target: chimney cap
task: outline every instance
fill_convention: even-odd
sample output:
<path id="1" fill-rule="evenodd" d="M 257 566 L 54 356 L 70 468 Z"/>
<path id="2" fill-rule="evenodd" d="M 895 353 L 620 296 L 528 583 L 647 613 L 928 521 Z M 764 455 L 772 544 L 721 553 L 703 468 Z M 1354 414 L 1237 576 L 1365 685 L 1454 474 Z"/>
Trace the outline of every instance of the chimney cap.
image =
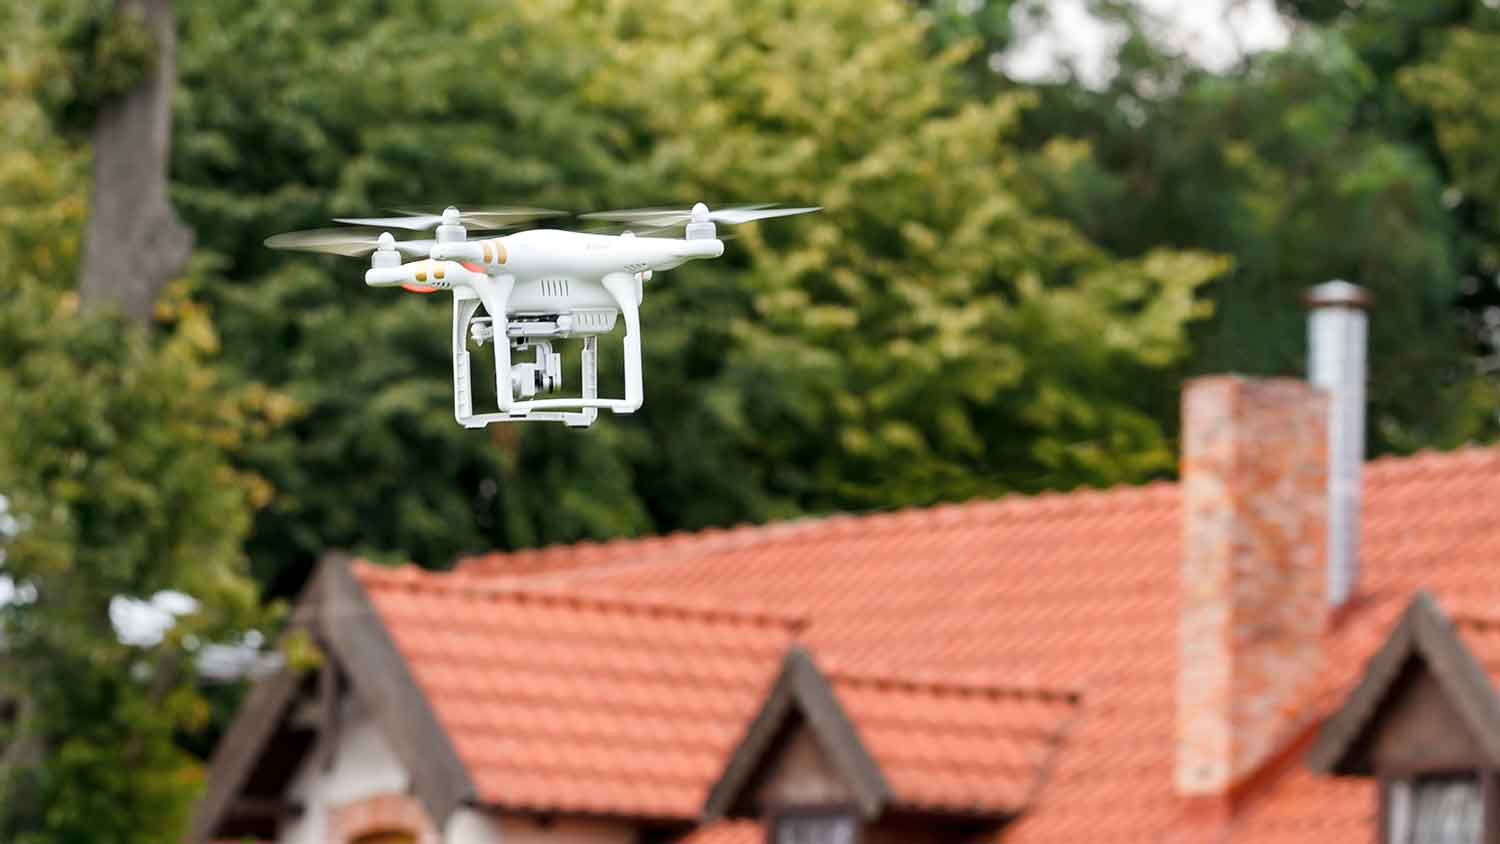
<path id="1" fill-rule="evenodd" d="M 1303 297 L 1303 303 L 1310 310 L 1338 307 L 1369 309 L 1373 301 L 1372 295 L 1364 288 L 1342 280 L 1333 280 L 1308 288 Z"/>

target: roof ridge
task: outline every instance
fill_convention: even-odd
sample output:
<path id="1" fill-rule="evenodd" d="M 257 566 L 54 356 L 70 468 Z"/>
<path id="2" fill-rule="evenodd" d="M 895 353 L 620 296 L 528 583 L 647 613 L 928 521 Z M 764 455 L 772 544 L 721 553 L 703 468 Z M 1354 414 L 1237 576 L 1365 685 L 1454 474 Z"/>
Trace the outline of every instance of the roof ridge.
<path id="1" fill-rule="evenodd" d="M 1391 471 L 1399 469 L 1423 468 L 1423 464 L 1440 463 L 1453 463 L 1484 459 L 1500 459 L 1500 449 L 1496 445 L 1469 441 L 1449 449 L 1425 447 L 1406 454 L 1388 454 L 1379 456 L 1366 461 L 1366 468 L 1377 471 Z"/>
<path id="2" fill-rule="evenodd" d="M 648 562 L 664 564 L 709 552 L 762 546 L 802 538 L 810 531 L 827 530 L 826 536 L 838 536 L 840 529 L 873 535 L 911 527 L 915 521 L 950 520 L 954 523 L 990 524 L 1001 519 L 1045 515 L 1071 516 L 1087 509 L 1131 499 L 1146 501 L 1177 492 L 1177 480 L 1158 480 L 1140 484 L 1117 484 L 1109 487 L 1043 491 L 1035 493 L 1009 492 L 996 497 L 867 511 L 807 515 L 785 520 L 669 532 L 665 534 L 557 544 L 538 548 L 491 552 L 459 558 L 456 570 L 476 577 L 535 578 L 565 570 L 573 574 L 583 569 L 609 571 L 619 566 Z M 1483 459 L 1500 459 L 1500 447 L 1468 442 L 1451 450 L 1422 449 L 1407 455 L 1387 455 L 1367 461 L 1367 467 L 1378 476 L 1391 472 L 1416 471 Z M 522 565 L 507 569 L 506 562 L 519 563 L 530 560 L 539 564 L 539 570 L 526 571 Z"/>
<path id="3" fill-rule="evenodd" d="M 1017 698 L 1076 704 L 1081 700 L 1081 693 L 1076 690 L 1030 684 L 973 678 L 947 678 L 917 673 L 904 675 L 891 671 L 852 670 L 846 669 L 825 669 L 824 673 L 832 683 L 881 688 L 893 688 L 914 691 L 925 691 L 941 694 L 975 695 L 998 698 Z"/>
<path id="4" fill-rule="evenodd" d="M 646 547 L 660 545 L 679 545 L 681 554 L 698 553 L 707 545 L 750 547 L 785 538 L 784 534 L 790 534 L 834 520 L 854 517 L 848 513 L 816 514 L 759 523 L 741 523 L 726 527 L 708 527 L 695 530 L 681 530 L 660 534 L 599 540 L 587 540 L 512 551 L 492 551 L 460 558 L 455 569 L 460 571 L 467 567 L 482 566 L 508 559 L 533 557 L 556 558 L 587 556 L 593 553 L 607 553 L 608 549 L 622 547 Z"/>
<path id="5" fill-rule="evenodd" d="M 458 571 L 440 572 L 428 571 L 409 563 L 396 566 L 384 566 L 357 558 L 353 563 L 354 574 L 363 584 L 452 593 L 476 599 L 530 601 L 545 605 L 568 606 L 634 614 L 643 614 L 713 622 L 735 622 L 767 627 L 782 627 L 794 635 L 808 625 L 805 617 L 753 607 L 731 606 L 699 599 L 668 598 L 654 592 L 650 597 L 637 598 L 603 590 L 587 590 L 554 583 L 541 584 L 527 581 L 499 581 L 478 578 Z"/>
<path id="6" fill-rule="evenodd" d="M 1485 629 L 1500 629 L 1500 612 L 1489 613 L 1474 607 L 1462 605 L 1453 609 L 1444 608 L 1450 619 L 1455 626 Z"/>
<path id="7" fill-rule="evenodd" d="M 1012 491 L 996 497 L 858 512 L 844 512 L 803 516 L 757 524 L 741 524 L 726 528 L 711 527 L 693 531 L 676 531 L 660 535 L 554 545 L 541 548 L 491 552 L 459 559 L 455 570 L 474 576 L 503 577 L 534 577 L 553 573 L 557 570 L 487 572 L 483 569 L 529 558 L 565 559 L 599 555 L 604 558 L 567 569 L 574 572 L 581 568 L 606 569 L 645 561 L 607 556 L 610 548 L 640 548 L 652 563 L 668 563 L 680 557 L 701 555 L 706 550 L 743 549 L 803 538 L 808 531 L 829 527 L 828 537 L 845 530 L 866 535 L 892 532 L 911 527 L 914 521 L 938 520 L 981 525 L 1005 518 L 1037 515 L 1037 511 L 1056 515 L 1071 514 L 1083 507 L 1096 507 L 1107 501 L 1132 498 L 1150 500 L 1176 491 L 1176 481 L 1159 480 L 1141 484 L 1120 484 L 1105 488 L 1082 488 L 1066 491 L 1049 490 L 1031 494 Z M 671 550 L 663 554 L 652 546 L 668 546 Z"/>

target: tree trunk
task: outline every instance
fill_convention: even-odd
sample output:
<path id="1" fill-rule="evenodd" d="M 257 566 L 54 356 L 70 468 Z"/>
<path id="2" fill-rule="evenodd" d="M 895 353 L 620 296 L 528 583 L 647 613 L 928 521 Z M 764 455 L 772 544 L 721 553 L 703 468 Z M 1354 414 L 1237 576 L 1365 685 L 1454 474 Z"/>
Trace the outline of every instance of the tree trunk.
<path id="1" fill-rule="evenodd" d="M 34 719 L 37 711 L 34 702 L 24 691 L 17 691 L 12 699 L 0 698 L 0 703 L 5 703 L 7 723 L 0 725 L 0 729 L 10 734 L 8 742 L 0 742 L 0 788 L 18 788 L 17 774 L 36 765 L 43 756 L 41 743 L 35 732 Z"/>
<path id="2" fill-rule="evenodd" d="M 157 62 L 154 72 L 125 97 L 102 107 L 94 132 L 93 191 L 79 294 L 85 307 L 116 305 L 138 322 L 149 322 L 159 290 L 184 266 L 193 245 L 193 232 L 178 220 L 171 207 L 167 193 L 171 122 L 171 103 L 176 81 L 175 52 L 175 23 L 172 0 L 115 0 L 117 14 L 139 14 L 156 42 Z"/>

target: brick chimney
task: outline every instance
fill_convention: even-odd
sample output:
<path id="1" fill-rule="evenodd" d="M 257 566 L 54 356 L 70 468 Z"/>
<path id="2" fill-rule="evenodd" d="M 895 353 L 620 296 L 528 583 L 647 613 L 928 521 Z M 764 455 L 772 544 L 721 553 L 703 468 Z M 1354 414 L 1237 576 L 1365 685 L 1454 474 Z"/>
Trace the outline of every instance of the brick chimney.
<path id="1" fill-rule="evenodd" d="M 1181 500 L 1183 525 L 1178 670 L 1176 785 L 1179 795 L 1201 797 L 1228 796 L 1229 790 L 1283 748 L 1294 727 L 1292 706 L 1305 699 L 1322 670 L 1321 637 L 1329 609 L 1325 598 L 1326 472 L 1328 397 L 1322 390 L 1296 379 L 1252 379 L 1224 376 L 1191 380 L 1183 393 Z"/>

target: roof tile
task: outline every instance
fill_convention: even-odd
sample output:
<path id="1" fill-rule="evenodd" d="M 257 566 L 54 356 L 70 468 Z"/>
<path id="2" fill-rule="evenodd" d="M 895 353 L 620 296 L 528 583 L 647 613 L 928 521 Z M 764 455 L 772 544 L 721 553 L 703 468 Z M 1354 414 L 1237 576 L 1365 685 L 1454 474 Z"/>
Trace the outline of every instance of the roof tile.
<path id="1" fill-rule="evenodd" d="M 831 670 L 899 675 L 916 669 L 967 682 L 1066 688 L 1080 692 L 1081 707 L 1036 804 L 1004 833 L 1003 841 L 1027 844 L 1089 840 L 1107 828 L 1112 841 L 1158 841 L 1183 815 L 1173 787 L 1177 575 L 1180 543 L 1177 487 L 1161 483 L 1144 487 L 1023 497 L 856 517 L 848 516 L 476 557 L 461 563 L 464 575 L 492 582 L 566 586 L 595 593 L 714 599 L 777 609 L 809 620 L 799 639 Z M 1492 562 L 1500 555 L 1500 450 L 1472 448 L 1373 461 L 1367 468 L 1360 606 L 1328 635 L 1328 681 L 1310 706 L 1336 706 L 1417 588 L 1429 589 L 1446 607 L 1500 599 Z M 1234 840 L 1260 843 L 1371 839 L 1374 833 L 1374 790 L 1364 782 L 1321 779 L 1290 763 L 1281 776 L 1238 808 Z M 1500 635 L 1459 615 L 1462 634 L 1492 675 L 1500 676 Z M 754 825 L 733 824 L 695 832 L 693 842 L 748 842 Z M 945 798 L 968 799 L 971 780 L 932 772 Z M 889 737 L 877 727 L 871 741 L 920 756 L 896 730 Z M 930 729 L 916 717 L 902 728 Z M 1013 787 L 997 776 L 993 789 Z"/>
<path id="2" fill-rule="evenodd" d="M 796 622 L 762 613 L 742 613 L 697 602 L 670 604 L 550 590 L 490 586 L 464 577 L 421 573 L 409 567 L 388 569 L 359 562 L 354 571 L 472 777 L 482 801 L 499 807 L 675 819 L 695 817 L 738 732 L 755 708 L 795 630 Z"/>
<path id="3" fill-rule="evenodd" d="M 829 676 L 834 693 L 890 787 L 898 806 L 959 812 L 1011 814 L 1022 808 L 1054 755 L 1064 728 L 1077 711 L 1077 696 L 1062 691 L 961 683 L 942 680 L 834 673 Z"/>

